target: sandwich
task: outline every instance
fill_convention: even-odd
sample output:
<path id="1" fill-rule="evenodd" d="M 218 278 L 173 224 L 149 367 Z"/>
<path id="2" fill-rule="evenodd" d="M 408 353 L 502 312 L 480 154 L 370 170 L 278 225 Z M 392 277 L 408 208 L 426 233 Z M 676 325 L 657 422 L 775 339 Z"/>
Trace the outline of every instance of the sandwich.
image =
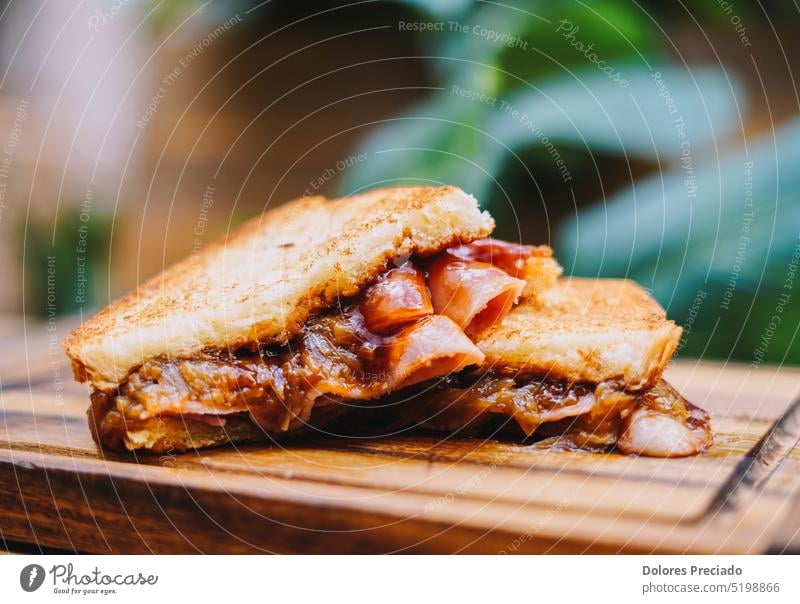
<path id="1" fill-rule="evenodd" d="M 471 196 L 454 187 L 381 189 L 339 200 L 302 198 L 269 211 L 140 286 L 81 325 L 64 342 L 76 379 L 90 385 L 89 427 L 98 443 L 110 448 L 164 453 L 229 443 L 274 439 L 348 422 L 363 409 L 379 422 L 396 421 L 433 430 L 471 430 L 504 418 L 519 427 L 521 438 L 546 437 L 575 448 L 612 448 L 641 455 L 676 456 L 701 453 L 711 441 L 707 417 L 660 379 L 682 332 L 647 293 L 632 282 L 564 279 L 549 247 L 514 244 L 488 238 L 495 224 Z M 393 419 L 372 411 L 390 408 Z"/>
<path id="2" fill-rule="evenodd" d="M 482 366 L 450 375 L 423 391 L 405 394 L 406 399 L 391 398 L 372 407 L 379 410 L 377 424 L 394 430 L 407 425 L 463 434 L 513 432 L 524 438 L 536 435 L 541 445 L 599 451 L 613 448 L 622 453 L 662 457 L 681 457 L 703 452 L 712 444 L 709 415 L 684 398 L 661 377 L 679 341 L 682 330 L 669 320 L 658 303 L 640 286 L 629 280 L 561 278 L 536 296 L 523 298 L 504 319 L 478 335 L 474 341 L 486 357 Z"/>

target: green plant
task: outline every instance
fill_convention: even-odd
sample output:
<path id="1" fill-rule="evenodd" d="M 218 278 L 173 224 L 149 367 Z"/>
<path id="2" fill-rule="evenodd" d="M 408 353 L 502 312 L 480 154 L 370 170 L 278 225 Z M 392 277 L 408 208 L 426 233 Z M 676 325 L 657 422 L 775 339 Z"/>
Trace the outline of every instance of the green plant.
<path id="1" fill-rule="evenodd" d="M 571 273 L 595 276 L 628 276 L 649 287 L 677 321 L 689 326 L 682 348 L 683 354 L 742 359 L 757 365 L 766 362 L 800 363 L 800 341 L 797 337 L 800 320 L 800 176 L 800 120 L 796 120 L 767 135 L 725 151 L 719 158 L 712 155 L 695 157 L 692 187 L 687 186 L 687 170 L 681 165 L 636 183 L 629 189 L 598 202 L 566 223 L 558 234 L 558 253 Z"/>
<path id="2" fill-rule="evenodd" d="M 430 49 L 432 68 L 441 82 L 441 89 L 409 110 L 388 120 L 363 141 L 359 149 L 371 158 L 346 173 L 341 185 L 342 194 L 385 183 L 444 182 L 457 184 L 484 200 L 494 211 L 505 204 L 507 195 L 497 178 L 510 164 L 531 174 L 531 180 L 547 171 L 574 177 L 584 167 L 593 168 L 593 153 L 643 158 L 656 162 L 680 158 L 682 141 L 672 113 L 678 103 L 683 131 L 691 134 L 692 143 L 698 149 L 734 131 L 743 96 L 735 77 L 717 68 L 698 67 L 690 69 L 665 64 L 653 21 L 631 3 L 603 2 L 591 4 L 530 3 L 527 10 L 493 4 L 467 5 L 434 2 L 420 19 L 447 19 L 442 31 L 417 33 Z M 576 170 L 563 166 L 568 155 Z M 526 165 L 531 157 L 538 163 Z M 494 40 L 484 32 L 494 32 Z"/>
<path id="3" fill-rule="evenodd" d="M 57 217 L 30 216 L 19 228 L 22 263 L 24 274 L 23 289 L 25 313 L 43 318 L 50 319 L 62 314 L 93 311 L 105 291 L 111 226 L 111 217 L 97 209 L 89 211 L 76 204 L 62 209 Z"/>

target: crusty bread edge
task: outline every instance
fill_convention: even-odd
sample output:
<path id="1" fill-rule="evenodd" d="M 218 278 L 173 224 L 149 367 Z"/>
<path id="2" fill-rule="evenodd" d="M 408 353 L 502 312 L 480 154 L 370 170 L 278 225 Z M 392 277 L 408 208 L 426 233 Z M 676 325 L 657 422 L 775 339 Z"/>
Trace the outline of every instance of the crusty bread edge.
<path id="1" fill-rule="evenodd" d="M 274 335 L 266 335 L 268 325 L 257 323 L 245 325 L 218 325 L 207 331 L 215 337 L 199 338 L 167 352 L 173 357 L 187 357 L 208 348 L 234 348 L 256 342 L 286 344 L 312 315 L 326 308 L 339 297 L 355 296 L 366 286 L 377 278 L 395 258 L 413 254 L 433 254 L 458 242 L 466 242 L 488 236 L 494 228 L 494 222 L 488 212 L 480 211 L 475 198 L 454 187 L 450 192 L 431 201 L 419 201 L 416 208 L 422 213 L 413 228 L 403 227 L 398 237 L 396 225 L 388 219 L 384 228 L 376 228 L 370 231 L 376 253 L 368 260 L 356 259 L 357 267 L 345 273 L 349 279 L 330 279 L 310 289 L 295 303 L 287 320 L 287 328 Z M 134 329 L 113 341 L 114 354 L 109 354 L 105 339 L 85 337 L 92 329 L 84 327 L 135 300 L 138 291 L 159 284 L 160 274 L 111 305 L 70 334 L 64 341 L 64 349 L 71 360 L 75 380 L 90 382 L 94 388 L 107 393 L 113 392 L 128 375 L 145 361 L 158 355 L 160 351 L 148 350 Z M 240 238 L 247 238 L 261 219 L 259 215 L 226 237 L 228 243 Z M 460 223 L 454 234 L 446 239 L 441 239 L 442 225 L 451 223 L 455 215 Z M 192 260 L 187 259 L 168 269 L 174 271 Z M 228 331 L 246 334 L 238 337 L 225 337 Z M 146 329 L 162 330 L 157 324 Z M 222 244 L 216 243 L 209 247 L 217 248 Z"/>
<path id="2" fill-rule="evenodd" d="M 666 320 L 657 328 L 625 329 L 624 338 L 609 338 L 611 346 L 604 346 L 602 334 L 591 336 L 595 343 L 591 349 L 585 349 L 585 336 L 576 336 L 584 344 L 583 348 L 576 346 L 569 349 L 569 355 L 581 356 L 581 363 L 566 357 L 558 351 L 547 350 L 546 346 L 538 354 L 521 358 L 511 342 L 477 342 L 487 358 L 483 371 L 493 370 L 506 374 L 534 375 L 550 379 L 560 379 L 576 382 L 600 383 L 610 381 L 619 382 L 626 390 L 637 391 L 647 390 L 658 382 L 676 349 L 683 330 L 671 320 Z M 623 350 L 638 340 L 642 345 L 643 354 L 639 363 L 629 363 L 629 353 Z"/>

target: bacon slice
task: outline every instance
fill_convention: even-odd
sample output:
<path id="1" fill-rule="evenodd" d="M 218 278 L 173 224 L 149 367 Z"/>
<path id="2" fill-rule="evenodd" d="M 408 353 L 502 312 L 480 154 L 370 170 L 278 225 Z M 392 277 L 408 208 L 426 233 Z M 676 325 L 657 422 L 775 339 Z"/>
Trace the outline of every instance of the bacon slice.
<path id="1" fill-rule="evenodd" d="M 552 250 L 547 246 L 535 246 L 518 244 L 494 239 L 484 239 L 446 250 L 452 255 L 465 260 L 469 260 L 491 264 L 503 270 L 513 277 L 520 277 L 528 259 L 535 256 L 540 257 L 552 257 Z"/>
<path id="2" fill-rule="evenodd" d="M 391 270 L 384 274 L 377 283 L 368 289 L 360 308 L 365 320 L 366 327 L 371 331 L 378 334 L 385 334 L 424 317 L 433 314 L 433 308 L 423 273 L 409 261 L 402 266 Z"/>
<path id="3" fill-rule="evenodd" d="M 468 334 L 475 334 L 499 322 L 519 299 L 526 285 L 525 281 L 512 277 L 504 271 L 488 263 L 465 260 L 446 253 L 433 261 L 429 268 L 428 282 L 434 308 L 437 314 L 448 316 Z"/>
<path id="4" fill-rule="evenodd" d="M 471 365 L 480 365 L 486 357 L 454 322 L 445 316 L 434 315 L 425 318 L 405 328 L 395 337 L 388 350 L 387 365 L 390 377 L 389 381 L 397 387 L 403 387 L 437 377 L 445 376 Z"/>
<path id="5" fill-rule="evenodd" d="M 513 277 L 523 279 L 527 284 L 523 294 L 527 296 L 537 294 L 554 285 L 558 277 L 562 274 L 563 270 L 553 257 L 552 249 L 545 245 L 534 246 L 518 244 L 494 239 L 484 239 L 447 250 L 450 254 L 462 259 L 488 263 L 500 268 Z"/>

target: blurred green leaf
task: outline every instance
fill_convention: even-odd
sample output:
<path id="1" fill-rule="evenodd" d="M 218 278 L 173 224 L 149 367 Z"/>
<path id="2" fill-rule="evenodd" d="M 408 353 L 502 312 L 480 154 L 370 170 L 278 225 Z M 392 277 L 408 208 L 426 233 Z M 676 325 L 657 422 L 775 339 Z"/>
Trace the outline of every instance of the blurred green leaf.
<path id="1" fill-rule="evenodd" d="M 597 203 L 566 223 L 561 230 L 561 243 L 565 257 L 574 261 L 575 270 L 585 274 L 602 274 L 636 267 L 666 253 L 680 251 L 693 243 L 713 245 L 719 231 L 740 230 L 744 213 L 745 179 L 751 180 L 753 202 L 757 221 L 763 221 L 770 207 L 792 206 L 790 199 L 800 192 L 800 171 L 796 169 L 800 158 L 800 121 L 793 121 L 774 133 L 724 153 L 721 157 L 711 154 L 693 155 L 692 174 L 687 167 L 679 166 L 638 182 L 632 187 Z M 709 255 L 706 260 L 712 263 L 716 259 Z M 749 161 L 753 164 L 749 171 L 746 167 Z"/>
<path id="2" fill-rule="evenodd" d="M 786 354 L 792 362 L 800 362 L 800 341 L 788 350 L 789 336 L 800 322 L 800 267 L 800 170 L 800 120 L 795 120 L 771 134 L 723 153 L 722 157 L 694 155 L 691 174 L 685 164 L 636 183 L 633 187 L 596 204 L 565 223 L 559 233 L 557 251 L 568 272 L 579 275 L 633 278 L 650 288 L 677 321 L 691 321 L 693 329 L 685 350 L 726 358 L 731 354 L 751 361 L 766 325 L 773 316 L 781 316 L 783 347 L 771 342 L 763 356 L 766 360 L 781 361 Z M 701 292 L 703 312 L 692 311 Z M 781 295 L 789 295 L 789 302 L 779 311 Z"/>
<path id="3" fill-rule="evenodd" d="M 406 113 L 390 120 L 365 141 L 359 151 L 367 154 L 368 160 L 352 167 L 346 173 L 341 187 L 349 193 L 383 184 L 441 183 L 456 184 L 478 196 L 485 192 L 490 185 L 505 151 L 500 142 L 493 141 L 478 128 L 485 120 L 486 106 L 476 103 L 455 103 L 447 94 L 441 94 Z"/>
<path id="4" fill-rule="evenodd" d="M 396 4 L 406 5 L 427 15 L 433 18 L 441 19 L 457 17 L 470 9 L 473 4 L 472 0 L 396 0 Z"/>
<path id="5" fill-rule="evenodd" d="M 518 13 L 516 19 L 520 23 L 516 34 L 528 43 L 526 51 L 516 47 L 503 48 L 498 57 L 498 68 L 513 74 L 523 81 L 533 81 L 549 75 L 562 73 L 567 69 L 580 70 L 590 64 L 587 54 L 594 54 L 608 66 L 617 69 L 619 65 L 636 61 L 643 65 L 650 60 L 661 60 L 665 57 L 659 42 L 658 30 L 644 11 L 632 3 L 613 0 L 601 0 L 590 4 L 553 2 L 540 4 L 534 9 L 538 18 L 522 18 L 526 13 Z M 506 78 L 500 92 L 507 92 L 520 87 L 520 81 L 515 78 Z"/>
<path id="6" fill-rule="evenodd" d="M 574 144 L 589 150 L 640 156 L 656 159 L 680 156 L 686 145 L 697 148 L 711 143 L 737 130 L 743 95 L 736 78 L 717 69 L 699 67 L 690 71 L 665 65 L 656 70 L 673 100 L 668 103 L 662 96 L 664 89 L 659 87 L 651 71 L 641 66 L 625 65 L 620 70 L 629 85 L 624 88 L 598 70 L 585 69 L 572 75 L 559 76 L 508 97 L 507 104 L 541 129 L 549 139 Z M 510 112 L 502 110 L 491 115 L 487 130 L 513 148 L 536 143 L 536 138 Z"/>
<path id="7" fill-rule="evenodd" d="M 459 93 L 465 91 L 476 95 L 484 92 L 461 82 L 450 82 L 446 88 L 379 128 L 363 142 L 359 152 L 367 152 L 369 159 L 348 171 L 342 183 L 342 193 L 348 193 L 385 182 L 446 182 L 458 185 L 483 199 L 494 184 L 493 178 L 507 161 L 515 161 L 514 152 L 523 149 L 541 147 L 552 149 L 552 144 L 571 145 L 589 152 L 599 151 L 656 158 L 679 157 L 686 139 L 697 149 L 736 129 L 738 85 L 719 71 L 701 68 L 689 73 L 676 68 L 663 67 L 661 76 L 668 85 L 683 124 L 683 130 L 676 129 L 669 106 L 661 96 L 649 70 L 629 66 L 624 73 L 631 85 L 625 89 L 592 67 L 573 75 L 555 77 L 504 98 L 491 96 L 474 100 Z"/>
<path id="8" fill-rule="evenodd" d="M 18 227 L 20 256 L 24 272 L 24 293 L 26 313 L 44 318 L 50 318 L 56 315 L 90 311 L 95 309 L 105 291 L 112 216 L 98 209 L 84 210 L 76 203 L 61 209 L 60 216 L 32 216 Z"/>
<path id="9" fill-rule="evenodd" d="M 630 85 L 624 88 L 597 70 L 584 70 L 571 76 L 559 76 L 507 98 L 507 104 L 539 128 L 549 139 L 577 145 L 588 150 L 665 159 L 679 157 L 686 145 L 700 147 L 728 134 L 736 128 L 743 95 L 736 79 L 718 69 L 700 68 L 690 71 L 666 66 L 655 71 L 668 88 L 673 104 L 666 103 L 651 71 L 641 67 L 629 65 L 620 70 Z M 522 119 L 502 109 L 492 115 L 486 129 L 513 148 L 537 143 L 530 130 L 520 126 Z"/>

